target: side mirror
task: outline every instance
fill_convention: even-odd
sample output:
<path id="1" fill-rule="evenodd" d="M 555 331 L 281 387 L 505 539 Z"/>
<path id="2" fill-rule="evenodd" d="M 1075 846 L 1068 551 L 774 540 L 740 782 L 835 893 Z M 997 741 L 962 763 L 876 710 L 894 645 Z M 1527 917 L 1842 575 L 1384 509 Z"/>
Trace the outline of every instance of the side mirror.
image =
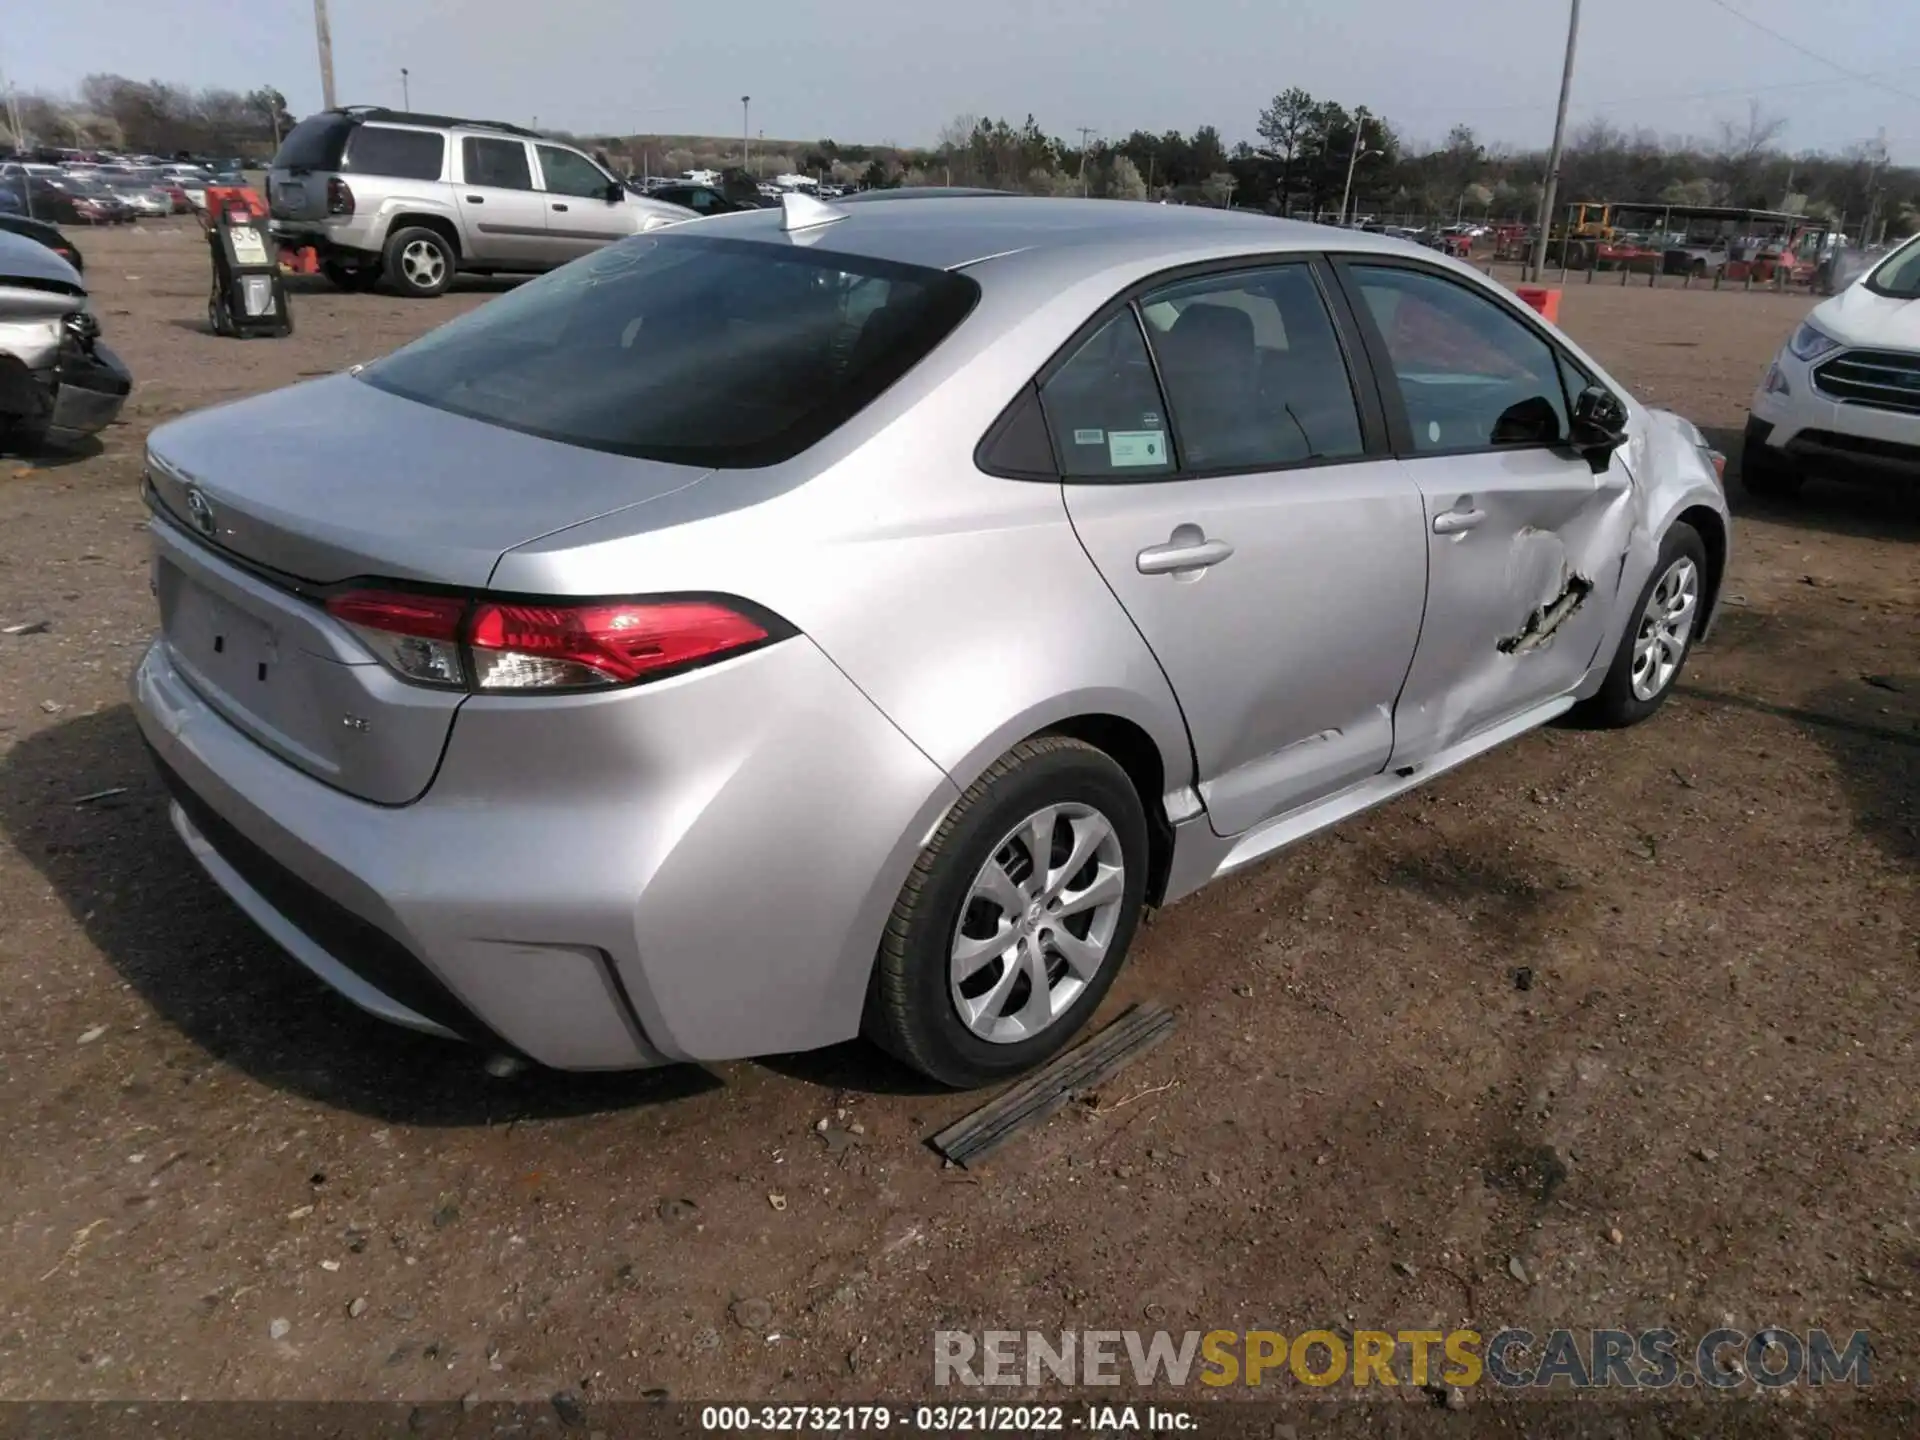
<path id="1" fill-rule="evenodd" d="M 624 200 L 627 194 L 626 187 L 617 181 L 613 181 L 608 184 L 605 193 L 605 198 L 608 203 L 618 203 Z"/>
<path id="2" fill-rule="evenodd" d="M 1570 426 L 1570 442 L 1573 448 L 1585 456 L 1596 474 L 1603 473 L 1609 465 L 1612 453 L 1626 442 L 1629 413 L 1623 400 L 1605 387 L 1593 385 L 1583 390 L 1575 399 Z"/>

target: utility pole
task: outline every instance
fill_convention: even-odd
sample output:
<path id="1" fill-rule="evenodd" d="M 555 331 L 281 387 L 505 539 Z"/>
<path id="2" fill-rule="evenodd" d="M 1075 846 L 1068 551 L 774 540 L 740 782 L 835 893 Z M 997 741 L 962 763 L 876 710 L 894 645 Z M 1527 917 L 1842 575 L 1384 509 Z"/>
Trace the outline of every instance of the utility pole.
<path id="1" fill-rule="evenodd" d="M 16 149 L 24 152 L 27 147 L 27 137 L 23 134 L 16 91 L 12 80 L 9 76 L 5 83 L 5 98 L 8 123 Z M 27 187 L 23 184 L 23 194 L 27 194 Z"/>
<path id="2" fill-rule="evenodd" d="M 750 172 L 749 168 L 750 146 L 750 96 L 744 94 L 740 99 L 743 107 L 743 152 L 742 169 Z"/>
<path id="3" fill-rule="evenodd" d="M 1536 284 L 1540 281 L 1546 261 L 1548 238 L 1557 198 L 1557 188 L 1563 153 L 1565 128 L 1574 71 L 1579 21 L 1580 0 L 1570 0 L 1570 14 L 1565 56 L 1554 131 L 1538 218 L 1537 231 L 1531 264 L 1531 278 Z M 1563 262 L 1565 248 L 1572 239 L 1567 235 L 1563 240 Z"/>
<path id="4" fill-rule="evenodd" d="M 1362 150 L 1365 123 L 1368 117 L 1364 109 L 1356 110 L 1356 131 L 1345 182 L 1339 220 L 1339 224 L 1343 227 L 1347 224 L 1349 206 L 1355 169 Z"/>
<path id="5" fill-rule="evenodd" d="M 330 110 L 336 108 L 336 97 L 331 39 L 326 0 L 314 0 L 314 14 L 321 74 L 323 108 Z"/>
<path id="6" fill-rule="evenodd" d="M 1080 174 L 1083 198 L 1090 194 L 1087 164 L 1087 157 L 1089 137 L 1093 131 L 1092 127 L 1077 127 L 1082 138 L 1082 144 L 1080 154 Z"/>
<path id="7" fill-rule="evenodd" d="M 410 100 L 409 69 L 403 66 L 400 71 L 403 89 L 403 110 L 411 112 Z"/>

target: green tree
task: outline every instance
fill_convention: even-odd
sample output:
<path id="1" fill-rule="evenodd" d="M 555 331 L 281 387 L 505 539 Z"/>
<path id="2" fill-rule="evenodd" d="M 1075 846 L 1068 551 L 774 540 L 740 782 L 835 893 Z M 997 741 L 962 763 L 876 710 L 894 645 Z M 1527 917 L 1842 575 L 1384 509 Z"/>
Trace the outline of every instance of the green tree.
<path id="1" fill-rule="evenodd" d="M 1282 173 L 1279 188 L 1281 204 L 1284 210 L 1291 188 L 1295 161 L 1314 124 L 1319 106 L 1309 92 L 1297 85 L 1277 94 L 1269 106 L 1261 112 L 1256 130 L 1269 149 L 1281 157 Z"/>

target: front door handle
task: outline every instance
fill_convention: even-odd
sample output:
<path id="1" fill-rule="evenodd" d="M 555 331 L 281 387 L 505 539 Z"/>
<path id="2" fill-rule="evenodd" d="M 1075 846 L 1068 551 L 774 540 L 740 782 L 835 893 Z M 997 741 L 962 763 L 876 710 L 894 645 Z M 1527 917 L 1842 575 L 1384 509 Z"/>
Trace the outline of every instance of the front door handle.
<path id="1" fill-rule="evenodd" d="M 484 204 L 484 196 L 470 194 L 465 197 L 468 203 L 473 204 Z"/>
<path id="2" fill-rule="evenodd" d="M 1486 518 L 1486 513 L 1478 509 L 1453 509 L 1437 515 L 1432 522 L 1433 533 L 1445 535 L 1463 533 L 1479 526 Z"/>
<path id="3" fill-rule="evenodd" d="M 1175 528 L 1167 543 L 1151 546 L 1137 553 L 1136 568 L 1143 575 L 1198 573 L 1229 558 L 1234 552 L 1234 546 L 1223 540 L 1206 538 L 1203 531 L 1196 525 L 1184 524 Z"/>
<path id="4" fill-rule="evenodd" d="M 555 203 L 552 207 L 554 211 L 563 212 L 567 211 L 569 207 L 563 203 Z"/>

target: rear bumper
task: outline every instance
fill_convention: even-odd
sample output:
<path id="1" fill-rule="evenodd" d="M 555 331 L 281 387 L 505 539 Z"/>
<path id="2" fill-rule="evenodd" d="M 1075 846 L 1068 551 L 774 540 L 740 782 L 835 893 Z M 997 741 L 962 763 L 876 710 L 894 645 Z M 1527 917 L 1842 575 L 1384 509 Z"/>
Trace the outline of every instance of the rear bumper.
<path id="1" fill-rule="evenodd" d="M 276 942 L 351 1001 L 390 1021 L 510 1048 L 556 1069 L 612 1069 L 810 1049 L 856 1035 L 880 929 L 924 835 L 958 792 L 808 641 L 802 637 L 644 690 L 532 703 L 477 697 L 462 707 L 434 786 L 411 806 L 374 806 L 310 778 L 237 731 L 199 698 L 156 641 L 132 677 L 137 720 L 176 798 L 176 826 L 205 870 Z"/>
<path id="2" fill-rule="evenodd" d="M 356 216 L 338 221 L 271 219 L 269 232 L 281 244 L 292 247 L 311 247 L 323 256 L 331 255 L 370 263 L 381 259 L 384 234 L 369 221 Z"/>

